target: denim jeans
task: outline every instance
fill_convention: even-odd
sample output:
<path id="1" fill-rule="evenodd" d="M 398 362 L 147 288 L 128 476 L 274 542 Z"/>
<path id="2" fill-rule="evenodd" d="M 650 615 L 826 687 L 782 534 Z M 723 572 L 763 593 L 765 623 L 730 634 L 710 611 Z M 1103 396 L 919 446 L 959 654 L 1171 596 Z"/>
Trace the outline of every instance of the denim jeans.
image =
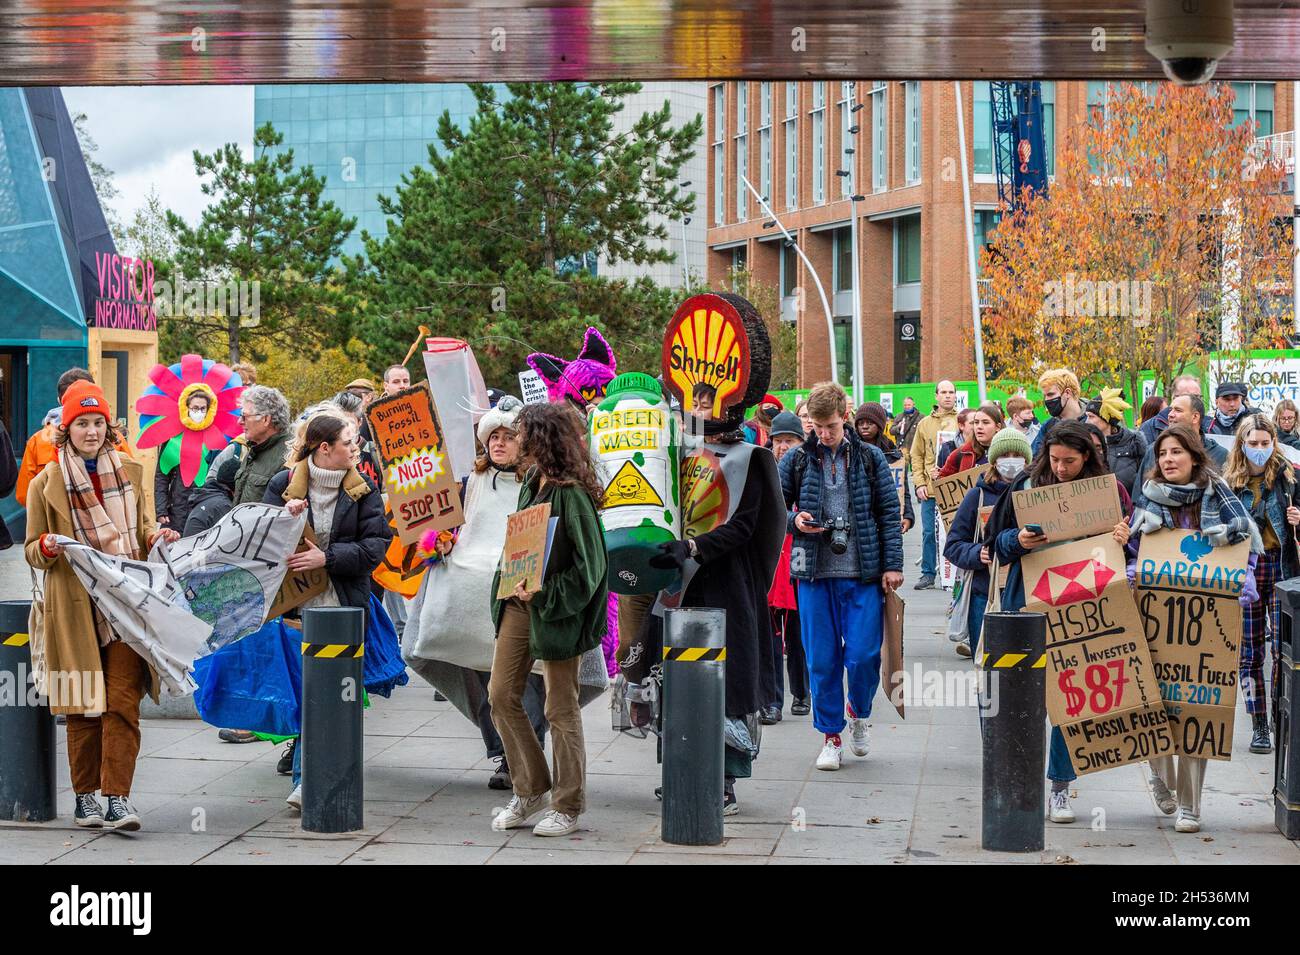
<path id="1" fill-rule="evenodd" d="M 935 578 L 937 567 L 936 507 L 932 497 L 920 502 L 922 533 L 922 549 L 921 572 L 922 576 Z"/>
<path id="2" fill-rule="evenodd" d="M 1047 772 L 1047 778 L 1055 782 L 1073 782 L 1077 777 L 1072 765 L 1067 747 L 1062 733 L 1059 727 L 1052 727 Z"/>
<path id="3" fill-rule="evenodd" d="M 982 595 L 972 591 L 970 598 L 968 617 L 968 644 L 974 659 L 982 630 L 982 624 L 988 601 L 987 595 Z"/>

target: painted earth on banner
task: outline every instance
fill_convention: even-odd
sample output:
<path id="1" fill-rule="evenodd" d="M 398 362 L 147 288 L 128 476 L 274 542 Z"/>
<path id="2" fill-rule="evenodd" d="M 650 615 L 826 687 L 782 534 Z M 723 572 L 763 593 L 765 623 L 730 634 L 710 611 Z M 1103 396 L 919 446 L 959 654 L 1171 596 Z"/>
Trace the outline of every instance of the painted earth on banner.
<path id="1" fill-rule="evenodd" d="M 1155 671 L 1127 579 L 1125 552 L 1109 533 L 1078 541 L 1039 548 L 1022 558 L 1027 611 L 1046 614 L 1046 692 L 1050 723 L 1061 728 L 1074 768 L 1081 775 L 1173 753 L 1169 716 L 1161 701 Z"/>
<path id="2" fill-rule="evenodd" d="M 1228 547 L 1213 547 L 1199 532 L 1164 530 L 1142 536 L 1137 566 L 1138 605 L 1165 707 L 1169 713 L 1176 752 L 1200 758 L 1230 760 L 1237 692 L 1239 657 L 1243 626 L 1239 598 L 1248 571 L 1249 541 Z"/>

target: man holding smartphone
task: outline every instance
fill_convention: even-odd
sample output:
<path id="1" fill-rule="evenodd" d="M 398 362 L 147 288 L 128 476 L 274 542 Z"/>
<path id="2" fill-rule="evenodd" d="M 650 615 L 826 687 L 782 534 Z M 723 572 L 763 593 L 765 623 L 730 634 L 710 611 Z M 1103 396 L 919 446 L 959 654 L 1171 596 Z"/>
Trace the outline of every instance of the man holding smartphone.
<path id="1" fill-rule="evenodd" d="M 880 677 L 884 596 L 902 585 L 903 550 L 896 484 L 881 450 L 864 442 L 852 428 L 846 428 L 847 398 L 843 388 L 831 381 L 814 386 L 806 404 L 814 424 L 813 434 L 782 458 L 779 468 L 786 505 L 792 508 L 791 576 L 799 582 L 799 618 L 809 669 L 814 727 L 825 735 L 824 745 L 816 763 L 818 770 L 838 770 L 841 762 L 841 735 L 847 724 L 852 752 L 861 757 L 869 753 L 868 719 Z M 844 683 L 848 675 L 848 706 L 846 719 Z"/>

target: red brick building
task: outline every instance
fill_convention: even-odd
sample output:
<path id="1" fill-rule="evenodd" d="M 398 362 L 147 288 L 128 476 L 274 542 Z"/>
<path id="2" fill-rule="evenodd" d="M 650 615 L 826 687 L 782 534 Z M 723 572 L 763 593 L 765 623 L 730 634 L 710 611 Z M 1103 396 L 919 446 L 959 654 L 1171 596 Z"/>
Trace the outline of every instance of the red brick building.
<path id="1" fill-rule="evenodd" d="M 708 280 L 720 288 L 730 267 L 747 263 L 759 280 L 780 288 L 785 318 L 798 323 L 801 387 L 826 377 L 830 369 L 826 313 L 806 268 L 741 180 L 742 173 L 761 193 L 819 273 L 834 317 L 841 382 L 849 381 L 853 277 L 860 280 L 864 384 L 974 378 L 969 282 L 954 83 L 862 80 L 854 82 L 727 82 L 710 85 L 706 131 L 708 155 Z M 976 243 L 996 222 L 997 197 L 993 166 L 988 82 L 962 82 Z M 1085 122 L 1090 104 L 1104 105 L 1108 92 L 1103 81 L 1043 82 L 1042 87 L 1049 176 L 1070 129 Z M 1236 121 L 1256 120 L 1260 137 L 1292 130 L 1292 86 L 1284 83 L 1237 83 Z M 849 178 L 837 171 L 852 171 L 858 195 L 860 256 L 854 269 L 850 238 Z"/>

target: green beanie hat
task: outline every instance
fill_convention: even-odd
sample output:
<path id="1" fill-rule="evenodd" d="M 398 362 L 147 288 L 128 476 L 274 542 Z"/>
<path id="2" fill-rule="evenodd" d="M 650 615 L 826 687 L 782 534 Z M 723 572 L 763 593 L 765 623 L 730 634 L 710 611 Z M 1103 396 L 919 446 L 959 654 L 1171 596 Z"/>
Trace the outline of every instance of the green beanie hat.
<path id="1" fill-rule="evenodd" d="M 1029 442 L 1023 432 L 1014 427 L 1005 427 L 995 435 L 990 444 L 987 455 L 987 459 L 991 464 L 1000 456 L 1008 454 L 1018 454 L 1024 457 L 1027 463 L 1033 458 L 1032 450 Z"/>

